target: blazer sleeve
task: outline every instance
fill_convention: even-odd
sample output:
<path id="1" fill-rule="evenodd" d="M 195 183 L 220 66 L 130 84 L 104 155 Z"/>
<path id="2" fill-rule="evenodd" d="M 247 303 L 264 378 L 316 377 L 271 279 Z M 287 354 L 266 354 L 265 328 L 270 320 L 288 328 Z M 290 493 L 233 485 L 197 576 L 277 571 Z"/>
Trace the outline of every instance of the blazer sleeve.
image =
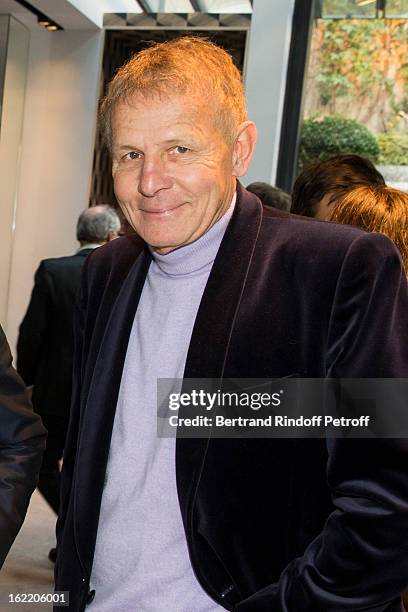
<path id="1" fill-rule="evenodd" d="M 334 508 L 322 532 L 309 546 L 302 557 L 295 559 L 283 572 L 279 581 L 254 594 L 235 607 L 240 612 L 255 612 L 263 610 L 273 612 L 338 612 L 342 611 L 401 612 L 400 594 L 408 584 L 408 440 L 380 439 L 332 439 L 327 441 L 329 459 L 327 472 Z M 361 234 L 350 246 L 341 268 L 331 314 L 327 355 L 327 376 L 333 378 L 408 377 L 408 289 L 399 255 L 391 241 L 379 234 Z"/>
<path id="2" fill-rule="evenodd" d="M 27 311 L 20 326 L 17 344 L 17 370 L 27 386 L 34 384 L 36 376 L 37 368 L 41 361 L 41 356 L 44 349 L 44 337 L 50 312 L 50 292 L 52 288 L 52 282 L 44 263 L 42 261 L 35 274 L 34 285 Z"/>
<path id="3" fill-rule="evenodd" d="M 0 327 L 0 568 L 24 520 L 32 492 L 36 486 L 43 453 L 45 447 L 46 433 L 39 416 L 32 411 L 23 382 L 11 365 L 12 361 L 11 354 L 4 334 Z"/>

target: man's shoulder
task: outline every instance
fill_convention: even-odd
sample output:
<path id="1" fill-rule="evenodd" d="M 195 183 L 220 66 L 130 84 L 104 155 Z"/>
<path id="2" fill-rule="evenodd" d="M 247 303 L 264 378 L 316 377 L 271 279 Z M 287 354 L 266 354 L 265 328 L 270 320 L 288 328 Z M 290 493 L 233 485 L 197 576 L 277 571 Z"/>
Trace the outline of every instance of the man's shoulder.
<path id="1" fill-rule="evenodd" d="M 134 235 L 124 236 L 121 237 L 109 242 L 94 250 L 88 258 L 93 266 L 104 265 L 121 262 L 122 260 L 133 259 L 144 249 L 145 244 L 140 237 L 135 234 Z"/>
<path id="2" fill-rule="evenodd" d="M 96 248 L 85 254 L 80 252 L 72 255 L 45 259 L 41 261 L 36 273 L 38 280 L 42 279 L 46 282 L 47 278 L 59 279 L 64 278 L 72 273 L 76 276 L 80 273 L 84 265 L 87 270 L 87 274 L 96 278 L 102 278 L 116 272 L 120 274 L 123 269 L 129 269 L 143 248 L 144 244 L 136 235 L 122 237 Z"/>
<path id="3" fill-rule="evenodd" d="M 297 261 L 301 268 L 311 266 L 322 269 L 326 268 L 334 270 L 340 266 L 347 255 L 353 256 L 368 265 L 389 258 L 394 259 L 399 257 L 396 247 L 388 237 L 381 233 L 367 232 L 355 227 L 313 219 L 280 211 L 264 211 L 263 220 L 259 237 L 258 246 L 261 252 L 272 257 L 278 252 L 283 253 L 286 261 Z"/>
<path id="4" fill-rule="evenodd" d="M 387 243 L 391 242 L 382 235 L 368 232 L 352 226 L 324 221 L 280 211 L 264 210 L 261 234 L 266 238 L 273 233 L 277 241 L 297 249 L 311 249 L 327 253 L 331 251 L 342 251 L 349 248 L 352 243 L 360 240 L 374 242 L 385 239 Z"/>
<path id="5" fill-rule="evenodd" d="M 42 260 L 36 272 L 36 276 L 37 280 L 46 282 L 51 279 L 54 282 L 66 282 L 70 283 L 71 279 L 79 277 L 83 265 L 86 259 L 85 255 L 74 254 L 72 255 L 50 258 Z"/>
<path id="6" fill-rule="evenodd" d="M 308 241 L 320 237 L 324 240 L 334 240 L 347 243 L 351 242 L 360 236 L 368 233 L 360 229 L 352 226 L 329 222 L 320 220 L 266 207 L 263 208 L 263 222 L 264 230 L 269 231 L 274 227 L 279 226 L 281 231 L 285 232 L 288 236 L 301 237 Z"/>
<path id="7" fill-rule="evenodd" d="M 89 275 L 101 276 L 99 275 L 107 276 L 112 274 L 127 272 L 145 247 L 145 243 L 135 234 L 130 236 L 124 236 L 110 242 L 96 249 L 87 257 L 86 266 Z"/>
<path id="8" fill-rule="evenodd" d="M 298 251 L 311 248 L 315 250 L 345 248 L 361 236 L 368 233 L 355 227 L 331 223 L 295 214 L 269 206 L 262 205 L 262 221 L 260 229 L 258 243 L 272 251 L 282 245 L 286 248 Z M 243 204 L 241 211 L 249 208 L 254 217 L 259 214 L 260 199 L 240 187 L 238 193 Z"/>
<path id="9" fill-rule="evenodd" d="M 82 261 L 82 257 L 78 257 L 76 253 L 71 255 L 64 256 L 42 259 L 40 266 L 47 270 L 51 270 L 64 268 L 68 266 L 74 265 L 77 263 Z"/>

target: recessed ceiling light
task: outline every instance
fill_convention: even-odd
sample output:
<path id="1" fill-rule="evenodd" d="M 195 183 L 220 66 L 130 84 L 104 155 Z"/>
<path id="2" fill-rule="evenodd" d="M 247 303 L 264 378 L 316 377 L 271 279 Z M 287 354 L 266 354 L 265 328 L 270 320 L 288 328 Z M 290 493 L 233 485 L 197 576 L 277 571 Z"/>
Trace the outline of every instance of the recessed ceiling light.
<path id="1" fill-rule="evenodd" d="M 37 17 L 38 24 L 44 27 L 49 30 L 63 30 L 62 26 L 61 26 L 28 2 L 27 0 L 13 0 L 22 6 L 30 12 Z"/>

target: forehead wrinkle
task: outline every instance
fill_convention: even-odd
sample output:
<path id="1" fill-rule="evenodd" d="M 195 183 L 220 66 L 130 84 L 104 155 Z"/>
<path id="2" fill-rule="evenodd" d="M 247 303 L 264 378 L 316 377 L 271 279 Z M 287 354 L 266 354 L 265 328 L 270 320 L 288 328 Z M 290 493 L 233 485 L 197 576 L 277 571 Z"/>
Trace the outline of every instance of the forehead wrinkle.
<path id="1" fill-rule="evenodd" d="M 120 150 L 128 150 L 142 146 L 143 142 L 157 146 L 185 143 L 186 145 L 190 144 L 199 146 L 203 144 L 208 146 L 213 144 L 212 138 L 208 139 L 208 133 L 205 128 L 198 125 L 184 122 L 176 123 L 172 123 L 164 126 L 164 131 L 168 130 L 169 134 L 164 134 L 162 139 L 157 139 L 157 134 L 154 134 L 156 140 L 152 144 L 152 138 L 148 136 L 150 130 L 148 126 L 141 127 L 140 131 L 136 128 L 137 134 L 133 134 L 135 127 L 127 126 L 119 120 L 116 130 L 113 131 L 113 141 L 117 143 L 118 131 L 123 130 L 127 132 L 130 139 L 126 144 L 122 144 L 116 147 Z M 134 139 L 135 144 L 129 144 Z M 136 144 L 136 140 L 139 140 L 139 144 Z M 182 129 L 178 133 L 178 128 Z"/>
<path id="2" fill-rule="evenodd" d="M 203 102 L 203 98 L 196 95 L 188 96 L 175 93 L 163 98 L 154 98 L 147 99 L 143 96 L 136 95 L 128 99 L 119 102 L 113 112 L 113 118 L 120 121 L 122 117 L 122 113 L 118 112 L 119 108 L 125 109 L 126 114 L 126 108 L 142 114 L 157 110 L 160 116 L 164 109 L 168 118 L 170 116 L 172 125 L 186 125 L 191 128 L 190 122 L 183 120 L 187 115 L 193 125 L 198 127 L 196 122 L 202 119 L 206 122 L 211 122 L 210 116 L 214 112 L 208 113 L 207 108 Z M 177 121 L 177 114 L 179 118 Z M 161 118 L 159 116 L 159 123 Z"/>

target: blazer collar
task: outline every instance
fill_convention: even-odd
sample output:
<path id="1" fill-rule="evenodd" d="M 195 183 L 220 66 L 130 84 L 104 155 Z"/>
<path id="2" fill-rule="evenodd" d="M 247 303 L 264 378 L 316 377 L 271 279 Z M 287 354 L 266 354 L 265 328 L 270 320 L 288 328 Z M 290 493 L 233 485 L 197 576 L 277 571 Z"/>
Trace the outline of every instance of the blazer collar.
<path id="1" fill-rule="evenodd" d="M 212 268 L 200 305 L 193 330 L 184 373 L 184 378 L 222 378 L 231 332 L 242 295 L 260 227 L 262 215 L 262 205 L 257 198 L 245 190 L 237 182 L 237 197 L 235 209 L 222 241 Z"/>
<path id="2" fill-rule="evenodd" d="M 82 432 L 86 432 L 86 439 L 80 436 L 76 465 L 76 474 L 77 492 L 75 500 L 75 536 L 81 563 L 90 574 L 93 554 L 96 538 L 99 512 L 103 489 L 117 400 L 130 333 L 143 286 L 151 260 L 151 255 L 145 248 L 130 269 L 113 305 L 103 336 L 100 340 L 100 350 L 92 374 L 83 415 Z M 89 491 L 93 492 L 92 498 Z"/>
<path id="3" fill-rule="evenodd" d="M 212 268 L 200 305 L 193 330 L 185 367 L 184 378 L 206 378 L 223 379 L 224 372 L 230 341 L 251 263 L 262 220 L 262 205 L 258 198 L 244 189 L 237 182 L 237 198 L 235 210 L 224 236 Z M 178 437 L 176 447 L 176 464 L 177 482 L 180 505 L 186 529 L 188 529 L 187 520 L 194 501 L 199 482 L 201 468 L 209 442 L 208 438 L 195 439 Z"/>

